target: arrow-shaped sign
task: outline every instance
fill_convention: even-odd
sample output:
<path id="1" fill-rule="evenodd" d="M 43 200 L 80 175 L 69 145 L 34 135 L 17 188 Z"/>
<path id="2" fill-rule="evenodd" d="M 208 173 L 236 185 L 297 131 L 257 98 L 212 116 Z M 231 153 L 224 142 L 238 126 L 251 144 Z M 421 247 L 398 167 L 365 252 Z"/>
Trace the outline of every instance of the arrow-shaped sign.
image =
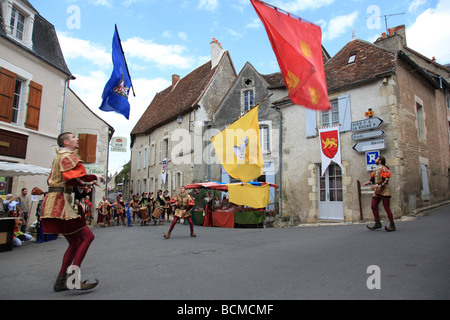
<path id="1" fill-rule="evenodd" d="M 376 140 L 372 140 L 368 141 L 360 142 L 354 145 L 353 148 L 356 151 L 360 153 L 363 152 L 375 150 L 381 150 L 386 149 L 386 139 L 378 139 Z"/>
<path id="2" fill-rule="evenodd" d="M 384 130 L 372 130 L 374 131 L 370 131 L 362 133 L 353 134 L 352 136 L 352 140 L 355 141 L 364 140 L 373 138 L 377 138 L 383 136 L 385 132 Z"/>
<path id="3" fill-rule="evenodd" d="M 381 119 L 377 117 L 378 118 L 371 118 L 354 122 L 352 122 L 352 132 L 356 132 L 368 130 L 375 129 L 381 126 L 381 125 L 384 121 Z"/>

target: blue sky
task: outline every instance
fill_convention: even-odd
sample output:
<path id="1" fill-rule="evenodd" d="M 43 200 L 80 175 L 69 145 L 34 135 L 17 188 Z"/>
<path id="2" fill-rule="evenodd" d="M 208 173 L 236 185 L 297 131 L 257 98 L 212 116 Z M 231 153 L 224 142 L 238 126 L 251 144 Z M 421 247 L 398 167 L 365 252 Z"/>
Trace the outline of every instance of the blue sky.
<path id="1" fill-rule="evenodd" d="M 210 60 L 210 43 L 215 37 L 230 54 L 238 73 L 248 60 L 262 75 L 277 72 L 279 68 L 264 29 L 249 0 L 38 0 L 29 0 L 39 13 L 55 26 L 68 66 L 77 79 L 71 82 L 71 87 L 91 109 L 116 129 L 116 136 L 129 137 L 130 132 L 157 92 L 161 91 L 170 85 L 172 75 L 177 74 L 183 77 L 197 67 Z M 434 56 L 440 64 L 450 64 L 450 32 L 448 27 L 450 19 L 450 0 L 387 0 L 377 1 L 355 0 L 267 0 L 272 4 L 322 27 L 323 38 L 322 44 L 332 57 L 354 36 L 360 39 L 372 42 L 386 30 L 383 15 L 393 15 L 388 18 L 388 26 L 393 27 L 402 24 L 406 26 L 408 46 L 430 58 Z M 112 71 L 111 46 L 115 23 L 117 24 L 137 97 L 130 97 L 131 113 L 129 122 L 122 115 L 101 112 L 98 108 L 101 103 L 101 93 Z M 112 153 L 110 159 L 110 173 L 117 171 L 129 160 L 129 154 Z"/>

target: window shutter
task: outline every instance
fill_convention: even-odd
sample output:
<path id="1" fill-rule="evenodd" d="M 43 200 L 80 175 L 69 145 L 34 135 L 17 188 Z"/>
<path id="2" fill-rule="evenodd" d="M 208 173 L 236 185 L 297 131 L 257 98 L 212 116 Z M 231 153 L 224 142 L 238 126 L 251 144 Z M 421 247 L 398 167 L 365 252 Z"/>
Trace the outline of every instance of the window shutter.
<path id="1" fill-rule="evenodd" d="M 315 137 L 317 136 L 317 132 L 316 127 L 317 129 L 317 124 L 316 111 L 314 110 L 305 108 L 306 112 L 306 138 L 310 138 Z"/>
<path id="2" fill-rule="evenodd" d="M 339 121 L 339 123 L 341 126 L 340 132 L 344 132 L 351 131 L 351 111 L 350 96 L 349 94 L 338 97 Z"/>
<path id="3" fill-rule="evenodd" d="M 96 163 L 96 159 L 97 143 L 97 135 L 88 135 L 87 140 L 88 144 L 87 145 L 87 152 L 88 150 L 86 161 L 88 163 Z"/>
<path id="4" fill-rule="evenodd" d="M 14 98 L 14 94 L 16 79 L 16 74 L 9 71 L 9 70 L 0 67 L 0 121 L 6 122 L 10 123 L 11 121 L 13 104 Z"/>
<path id="5" fill-rule="evenodd" d="M 83 162 L 88 163 L 96 163 L 97 138 L 97 135 L 83 134 L 79 134 L 78 138 L 79 140 L 79 146 L 78 153 Z"/>
<path id="6" fill-rule="evenodd" d="M 32 81 L 30 83 L 30 87 L 28 105 L 27 115 L 26 120 L 25 127 L 30 129 L 37 130 L 39 129 L 39 123 L 40 113 L 42 94 L 42 86 Z"/>
<path id="7" fill-rule="evenodd" d="M 87 156 L 87 135 L 85 134 L 80 134 L 78 135 L 79 143 L 78 154 L 83 162 L 86 162 Z"/>

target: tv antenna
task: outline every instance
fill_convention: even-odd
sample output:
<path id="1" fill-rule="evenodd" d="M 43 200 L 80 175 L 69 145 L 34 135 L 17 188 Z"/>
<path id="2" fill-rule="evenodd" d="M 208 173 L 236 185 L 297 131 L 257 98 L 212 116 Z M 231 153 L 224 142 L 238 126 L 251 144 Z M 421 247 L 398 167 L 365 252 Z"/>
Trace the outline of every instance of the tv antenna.
<path id="1" fill-rule="evenodd" d="M 404 11 L 403 13 L 399 13 L 386 15 L 377 16 L 380 18 L 384 18 L 385 22 L 386 32 L 387 35 L 389 31 L 388 28 L 388 24 L 387 22 L 388 18 L 392 17 L 393 16 L 404 15 L 405 13 Z"/>

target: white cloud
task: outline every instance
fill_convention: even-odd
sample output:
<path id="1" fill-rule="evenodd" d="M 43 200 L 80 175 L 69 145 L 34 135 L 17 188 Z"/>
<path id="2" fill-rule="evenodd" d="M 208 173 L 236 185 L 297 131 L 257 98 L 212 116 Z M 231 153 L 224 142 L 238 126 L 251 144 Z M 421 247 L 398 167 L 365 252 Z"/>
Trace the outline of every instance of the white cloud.
<path id="1" fill-rule="evenodd" d="M 94 64 L 100 67 L 105 67 L 109 66 L 112 62 L 111 57 L 111 53 L 107 52 L 105 48 L 99 45 L 92 43 L 89 41 L 68 36 L 65 32 L 58 32 L 58 37 L 65 59 L 67 60 L 80 58 L 88 60 Z"/>
<path id="2" fill-rule="evenodd" d="M 428 9 L 418 16 L 415 22 L 406 30 L 408 46 L 429 58 L 436 57 L 438 63 L 445 64 L 450 62 L 450 29 L 447 27 L 450 20 L 450 1 L 446 0 L 441 0 L 435 9 L 431 8 Z"/>
<path id="3" fill-rule="evenodd" d="M 194 59 L 193 57 L 184 55 L 188 50 L 186 47 L 178 45 L 162 45 L 155 43 L 151 40 L 146 40 L 139 37 L 134 37 L 121 42 L 128 58 L 132 57 L 141 59 L 147 62 L 153 62 L 157 64 L 161 67 L 170 66 L 185 69 L 189 68 L 193 65 Z"/>
<path id="4" fill-rule="evenodd" d="M 218 0 L 200 0 L 199 3 L 198 8 L 200 9 L 204 9 L 208 11 L 215 11 L 218 7 L 219 5 Z"/>
<path id="5" fill-rule="evenodd" d="M 93 3 L 96 5 L 99 5 L 108 7 L 112 8 L 113 7 L 111 2 L 113 1 L 111 0 L 97 0 Z"/>
<path id="6" fill-rule="evenodd" d="M 185 41 L 189 40 L 188 39 L 188 37 L 186 33 L 184 32 L 179 32 L 178 35 L 179 38 Z"/>
<path id="7" fill-rule="evenodd" d="M 426 4 L 427 0 L 413 0 L 408 8 L 408 12 L 412 12 L 416 11 L 419 7 L 425 4 Z"/>
<path id="8" fill-rule="evenodd" d="M 263 26 L 260 19 L 258 18 L 256 18 L 254 19 L 246 25 L 246 28 L 253 29 L 257 29 Z"/>
<path id="9" fill-rule="evenodd" d="M 339 37 L 345 33 L 350 30 L 358 16 L 358 11 L 355 11 L 347 15 L 339 16 L 332 19 L 328 24 L 326 29 L 323 33 L 323 40 L 332 40 Z M 351 34 L 349 32 L 349 39 Z"/>

